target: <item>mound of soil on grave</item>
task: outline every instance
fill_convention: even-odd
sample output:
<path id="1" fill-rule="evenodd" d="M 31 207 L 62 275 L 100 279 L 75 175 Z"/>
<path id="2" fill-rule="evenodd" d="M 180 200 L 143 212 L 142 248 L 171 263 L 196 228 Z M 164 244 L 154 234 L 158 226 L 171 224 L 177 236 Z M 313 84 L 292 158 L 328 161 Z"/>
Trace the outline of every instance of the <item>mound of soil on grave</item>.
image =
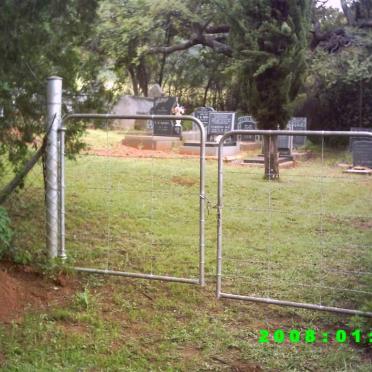
<path id="1" fill-rule="evenodd" d="M 75 279 L 62 274 L 58 275 L 57 279 L 46 278 L 29 266 L 23 266 L 5 262 L 0 262 L 0 323 L 8 323 L 14 320 L 17 321 L 24 315 L 26 311 L 45 309 L 49 307 L 62 304 L 69 301 L 79 285 Z"/>
<path id="2" fill-rule="evenodd" d="M 164 151 L 158 150 L 140 149 L 128 146 L 123 145 L 119 143 L 113 146 L 109 149 L 101 148 L 91 148 L 86 151 L 89 154 L 100 156 L 115 157 L 143 158 L 190 158 L 196 158 L 199 156 L 191 155 L 181 154 L 176 151 Z"/>

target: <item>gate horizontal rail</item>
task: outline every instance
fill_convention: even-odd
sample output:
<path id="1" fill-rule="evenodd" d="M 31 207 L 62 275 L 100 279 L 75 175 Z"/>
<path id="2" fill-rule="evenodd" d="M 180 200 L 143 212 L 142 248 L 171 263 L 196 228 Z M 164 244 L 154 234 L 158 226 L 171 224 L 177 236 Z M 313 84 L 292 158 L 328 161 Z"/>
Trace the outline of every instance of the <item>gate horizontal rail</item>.
<path id="1" fill-rule="evenodd" d="M 222 298 L 247 301 L 307 309 L 325 311 L 343 314 L 356 315 L 372 317 L 372 312 L 363 311 L 338 307 L 329 306 L 325 306 L 318 304 L 289 301 L 265 297 L 242 295 L 224 292 L 222 290 L 222 268 L 223 258 L 222 254 L 223 250 L 222 239 L 223 233 L 222 226 L 223 220 L 222 216 L 223 206 L 223 149 L 225 140 L 238 135 L 252 135 L 275 136 L 281 135 L 296 136 L 315 136 L 322 137 L 326 136 L 353 137 L 372 137 L 372 132 L 340 131 L 320 131 L 298 130 L 237 130 L 225 133 L 220 139 L 218 151 L 218 179 L 217 202 L 217 262 L 216 295 L 218 299 Z"/>
<path id="2" fill-rule="evenodd" d="M 64 160 L 65 144 L 65 136 L 66 126 L 69 121 L 76 120 L 98 119 L 99 120 L 123 119 L 162 120 L 181 120 L 179 121 L 190 120 L 196 124 L 200 132 L 200 155 L 199 159 L 200 165 L 199 190 L 199 279 L 182 278 L 170 276 L 128 272 L 124 271 L 106 270 L 91 268 L 75 267 L 75 270 L 82 272 L 109 275 L 122 276 L 136 278 L 193 284 L 205 285 L 205 202 L 206 198 L 205 193 L 205 148 L 206 134 L 204 126 L 199 119 L 188 115 L 181 116 L 169 115 L 127 115 L 105 114 L 93 114 L 75 113 L 69 114 L 62 118 L 62 124 L 59 130 L 59 177 L 59 224 L 58 228 L 59 232 L 59 245 L 58 256 L 62 258 L 66 258 L 65 240 L 65 164 Z"/>

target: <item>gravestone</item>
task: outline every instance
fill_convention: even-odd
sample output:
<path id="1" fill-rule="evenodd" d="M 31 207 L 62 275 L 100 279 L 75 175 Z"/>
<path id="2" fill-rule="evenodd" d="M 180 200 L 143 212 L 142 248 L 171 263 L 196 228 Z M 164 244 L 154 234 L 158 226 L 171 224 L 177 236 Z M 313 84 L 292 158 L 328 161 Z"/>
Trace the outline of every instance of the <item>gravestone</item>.
<path id="1" fill-rule="evenodd" d="M 211 107 L 200 107 L 196 109 L 193 115 L 195 117 L 199 119 L 203 124 L 205 128 L 207 128 L 209 123 L 209 116 L 210 112 L 216 111 Z"/>
<path id="2" fill-rule="evenodd" d="M 172 115 L 172 110 L 176 105 L 176 97 L 159 97 L 154 99 L 154 105 L 152 111 L 151 109 L 151 114 L 158 115 Z M 175 131 L 175 126 L 173 120 L 166 120 L 158 119 L 153 121 L 153 136 L 159 136 L 178 137 L 180 134 Z"/>
<path id="3" fill-rule="evenodd" d="M 354 141 L 372 141 L 372 137 L 361 137 L 351 136 L 349 140 L 349 148 L 351 152 L 352 150 Z M 351 126 L 350 131 L 359 132 L 361 131 L 366 132 L 372 132 L 372 128 L 355 127 L 352 127 Z"/>
<path id="4" fill-rule="evenodd" d="M 158 98 L 163 96 L 164 93 L 163 93 L 162 89 L 159 84 L 154 84 L 154 85 L 150 87 L 148 94 L 149 97 L 155 99 L 153 98 Z"/>
<path id="5" fill-rule="evenodd" d="M 255 120 L 254 120 L 252 116 L 243 116 L 238 118 L 238 120 L 237 124 L 238 128 L 236 129 L 245 130 L 253 130 L 257 129 L 257 125 Z M 242 135 L 241 137 L 241 141 L 254 142 L 255 142 L 256 138 L 256 135 Z"/>
<path id="6" fill-rule="evenodd" d="M 277 145 L 278 149 L 280 155 L 291 155 L 291 154 L 293 147 L 293 136 L 283 135 L 278 135 Z"/>
<path id="7" fill-rule="evenodd" d="M 306 130 L 307 128 L 307 118 L 305 117 L 294 117 L 288 121 L 288 128 L 291 130 Z M 293 136 L 293 146 L 296 147 L 300 147 L 305 145 L 306 137 L 304 136 Z"/>
<path id="8" fill-rule="evenodd" d="M 352 148 L 353 166 L 360 166 L 372 168 L 372 141 L 367 141 L 364 140 L 360 141 L 354 141 Z"/>
<path id="9" fill-rule="evenodd" d="M 143 97 L 129 96 L 122 96 L 113 108 L 111 112 L 112 114 L 121 115 L 133 115 L 142 114 L 149 115 L 153 106 L 153 99 Z M 124 120 L 115 120 L 113 123 L 114 128 L 119 129 L 129 130 L 136 129 L 145 129 L 146 127 L 147 120 L 133 119 L 126 119 Z"/>
<path id="10" fill-rule="evenodd" d="M 235 112 L 210 112 L 209 114 L 208 135 L 209 137 L 222 135 L 227 132 L 232 131 L 235 125 Z"/>

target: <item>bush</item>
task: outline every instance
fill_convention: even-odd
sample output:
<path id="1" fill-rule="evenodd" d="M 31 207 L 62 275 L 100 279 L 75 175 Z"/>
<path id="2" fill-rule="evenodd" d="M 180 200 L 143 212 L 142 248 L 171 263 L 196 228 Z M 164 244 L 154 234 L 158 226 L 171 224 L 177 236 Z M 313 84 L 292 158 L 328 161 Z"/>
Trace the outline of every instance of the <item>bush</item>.
<path id="1" fill-rule="evenodd" d="M 296 116 L 306 116 L 308 120 L 308 129 L 313 130 L 340 130 L 349 131 L 351 127 L 357 127 L 370 128 L 372 121 L 372 78 L 372 31 L 351 31 L 354 39 L 352 46 L 334 54 L 330 54 L 318 49 L 309 56 L 309 66 L 306 87 L 307 98 L 301 107 L 297 109 Z M 347 145 L 349 141 L 345 138 L 326 138 L 326 143 L 334 145 L 341 144 Z"/>
<path id="2" fill-rule="evenodd" d="M 10 245 L 13 234 L 12 230 L 10 227 L 10 220 L 7 213 L 6 209 L 2 207 L 0 207 L 0 258 L 2 258 L 5 253 L 9 250 Z"/>

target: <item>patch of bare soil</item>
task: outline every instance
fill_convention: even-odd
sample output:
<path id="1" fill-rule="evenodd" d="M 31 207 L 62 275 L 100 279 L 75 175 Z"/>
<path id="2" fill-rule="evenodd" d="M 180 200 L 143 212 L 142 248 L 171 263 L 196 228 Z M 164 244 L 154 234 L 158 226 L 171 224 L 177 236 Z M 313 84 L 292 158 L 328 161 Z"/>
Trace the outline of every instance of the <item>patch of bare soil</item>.
<path id="1" fill-rule="evenodd" d="M 366 218 L 362 217 L 350 218 L 340 218 L 336 216 L 329 216 L 327 219 L 329 222 L 337 224 L 343 224 L 350 225 L 357 229 L 368 230 L 372 229 L 372 219 L 366 217 Z"/>
<path id="2" fill-rule="evenodd" d="M 108 149 L 104 148 L 90 148 L 86 153 L 99 156 L 118 157 L 143 158 L 197 158 L 200 156 L 193 155 L 181 154 L 174 151 L 169 152 L 157 150 L 141 149 L 123 145 L 119 143 Z"/>
<path id="3" fill-rule="evenodd" d="M 229 367 L 233 372 L 258 372 L 262 371 L 262 368 L 258 365 L 239 360 L 230 361 L 222 357 L 216 356 L 215 356 L 211 359 L 223 365 L 225 365 Z"/>
<path id="4" fill-rule="evenodd" d="M 372 229 L 372 220 L 367 218 L 353 218 L 352 221 L 352 225 L 357 228 L 362 229 L 368 230 Z"/>
<path id="5" fill-rule="evenodd" d="M 184 186 L 188 186 L 190 187 L 198 183 L 198 180 L 187 177 L 175 176 L 173 177 L 172 178 L 172 182 L 179 185 Z"/>
<path id="6" fill-rule="evenodd" d="M 51 306 L 63 304 L 67 302 L 72 298 L 72 294 L 76 291 L 79 286 L 78 282 L 71 277 L 61 274 L 54 280 L 44 277 L 29 266 L 23 266 L 5 262 L 0 262 L 0 323 L 9 323 L 12 321 L 20 319 L 28 309 L 45 309 Z"/>

